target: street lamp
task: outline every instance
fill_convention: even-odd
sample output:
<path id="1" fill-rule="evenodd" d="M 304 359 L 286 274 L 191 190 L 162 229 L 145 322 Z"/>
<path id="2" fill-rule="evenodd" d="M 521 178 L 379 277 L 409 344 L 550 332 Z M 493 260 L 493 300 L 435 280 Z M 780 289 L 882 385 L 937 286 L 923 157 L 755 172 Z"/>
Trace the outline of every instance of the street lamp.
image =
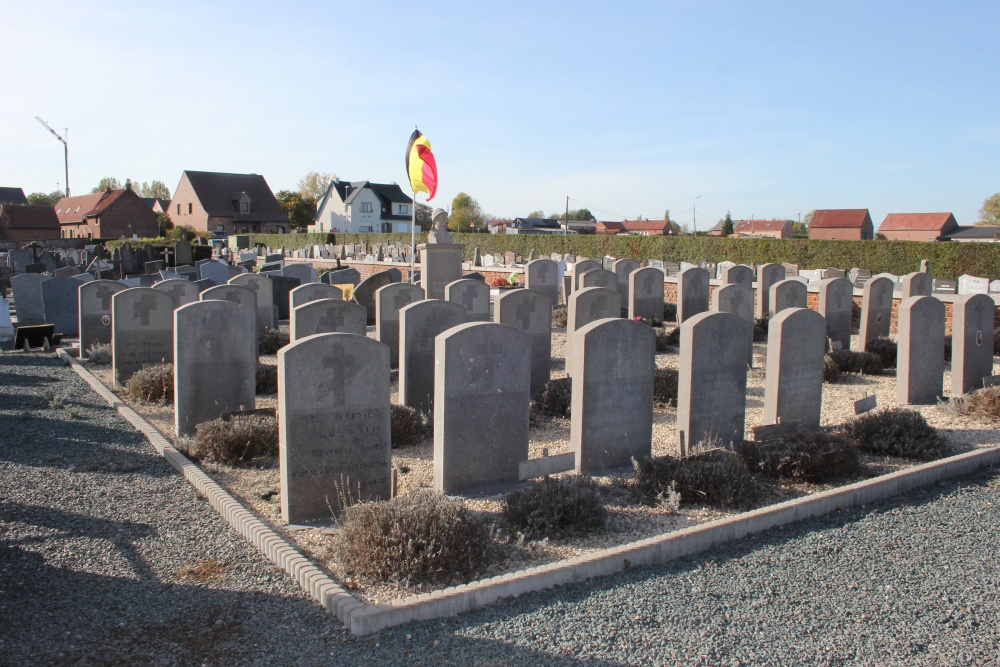
<path id="1" fill-rule="evenodd" d="M 697 231 L 696 210 L 696 200 L 700 198 L 704 195 L 700 195 L 695 197 L 693 201 L 693 235 L 697 236 L 696 235 Z"/>

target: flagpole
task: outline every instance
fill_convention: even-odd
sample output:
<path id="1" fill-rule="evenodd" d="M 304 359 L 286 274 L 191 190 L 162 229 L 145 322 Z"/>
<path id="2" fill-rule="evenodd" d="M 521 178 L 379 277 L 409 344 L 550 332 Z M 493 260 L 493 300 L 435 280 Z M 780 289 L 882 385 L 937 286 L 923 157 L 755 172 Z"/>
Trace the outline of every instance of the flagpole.
<path id="1" fill-rule="evenodd" d="M 416 212 L 416 191 L 413 191 L 413 198 L 411 216 L 411 242 L 409 282 L 415 284 L 414 276 L 415 272 L 414 264 L 416 251 L 415 236 Z"/>

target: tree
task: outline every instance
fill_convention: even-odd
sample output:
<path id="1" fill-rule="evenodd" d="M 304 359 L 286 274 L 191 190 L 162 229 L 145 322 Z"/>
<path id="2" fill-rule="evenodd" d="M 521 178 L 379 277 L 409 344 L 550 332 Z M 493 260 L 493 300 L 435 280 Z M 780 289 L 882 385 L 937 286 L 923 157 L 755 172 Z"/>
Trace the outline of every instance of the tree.
<path id="1" fill-rule="evenodd" d="M 720 221 L 722 223 L 721 230 L 721 235 L 725 237 L 734 234 L 734 225 L 731 217 L 730 212 L 727 211 L 725 218 Z"/>
<path id="2" fill-rule="evenodd" d="M 167 200 L 171 200 L 171 194 L 169 188 L 161 181 L 155 180 L 150 183 L 144 182 L 137 187 L 132 187 L 139 196 L 145 198 L 154 198 Z"/>
<path id="3" fill-rule="evenodd" d="M 421 231 L 429 231 L 432 226 L 432 208 L 429 206 L 424 204 L 416 203 L 415 206 L 416 223 Z"/>
<path id="4" fill-rule="evenodd" d="M 977 225 L 1000 225 L 1000 191 L 986 198 L 979 212 L 980 219 Z"/>
<path id="5" fill-rule="evenodd" d="M 175 227 L 168 213 L 162 212 L 158 214 L 157 220 L 159 231 L 159 236 L 166 236 L 169 231 Z"/>
<path id="6" fill-rule="evenodd" d="M 302 229 L 313 223 L 316 211 L 316 200 L 311 197 L 307 197 L 297 191 L 281 190 L 275 196 L 282 209 L 289 218 L 293 228 Z"/>
<path id="7" fill-rule="evenodd" d="M 102 192 L 110 188 L 114 190 L 118 189 L 122 189 L 122 186 L 116 178 L 112 177 L 105 177 L 100 180 L 98 186 L 92 189 L 90 193 L 97 193 Z"/>
<path id="8" fill-rule="evenodd" d="M 528 214 L 528 219 L 542 219 L 546 217 L 543 210 L 535 210 Z"/>
<path id="9" fill-rule="evenodd" d="M 568 219 L 575 221 L 596 221 L 596 219 L 590 211 L 585 208 L 580 208 L 582 209 L 570 210 Z M 566 218 L 566 212 L 553 213 L 550 217 L 552 219 L 562 220 Z"/>
<path id="10" fill-rule="evenodd" d="M 486 218 L 478 202 L 466 193 L 462 192 L 455 196 L 452 202 L 451 215 L 449 216 L 448 227 L 449 231 L 468 232 L 474 229 L 485 227 Z"/>
<path id="11" fill-rule="evenodd" d="M 792 222 L 793 238 L 808 238 L 808 226 L 805 222 L 801 222 L 789 221 Z"/>
<path id="12" fill-rule="evenodd" d="M 54 206 L 59 200 L 65 196 L 63 192 L 58 190 L 50 193 L 35 192 L 30 194 L 26 197 L 29 205 L 38 206 Z"/>
<path id="13" fill-rule="evenodd" d="M 806 214 L 802 220 L 802 223 L 807 226 L 810 224 L 816 212 L 815 208 Z"/>
<path id="14" fill-rule="evenodd" d="M 329 172 L 319 172 L 311 171 L 299 180 L 297 186 L 299 194 L 306 198 L 311 198 L 314 202 L 319 200 L 325 193 L 330 182 L 337 179 L 337 174 Z"/>

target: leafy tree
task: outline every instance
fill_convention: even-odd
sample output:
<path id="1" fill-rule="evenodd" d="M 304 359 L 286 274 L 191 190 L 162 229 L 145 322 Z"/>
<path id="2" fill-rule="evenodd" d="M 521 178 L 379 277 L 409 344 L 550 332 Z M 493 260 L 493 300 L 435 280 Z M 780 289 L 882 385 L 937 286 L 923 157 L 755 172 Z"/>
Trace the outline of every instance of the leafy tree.
<path id="1" fill-rule="evenodd" d="M 1000 191 L 986 198 L 979 212 L 980 219 L 977 225 L 1000 225 Z"/>
<path id="2" fill-rule="evenodd" d="M 730 213 L 727 211 L 726 217 L 722 220 L 721 235 L 725 237 L 734 234 L 734 225 Z"/>
<path id="3" fill-rule="evenodd" d="M 451 214 L 448 223 L 448 230 L 462 232 L 468 232 L 474 229 L 485 227 L 487 218 L 484 214 L 478 202 L 466 193 L 462 192 L 455 196 L 452 202 Z"/>
<path id="4" fill-rule="evenodd" d="M 59 200 L 65 196 L 63 192 L 58 190 L 50 193 L 35 192 L 30 194 L 26 197 L 29 205 L 39 206 L 42 205 L 54 206 Z"/>
<path id="5" fill-rule="evenodd" d="M 157 219 L 160 237 L 166 236 L 167 232 L 173 229 L 174 225 L 168 213 L 162 212 L 158 214 Z"/>
<path id="6" fill-rule="evenodd" d="M 806 214 L 802 220 L 802 224 L 808 227 L 812 220 L 816 211 L 815 209 L 810 211 Z"/>
<path id="7" fill-rule="evenodd" d="M 316 200 L 311 197 L 304 196 L 301 192 L 288 190 L 280 190 L 275 196 L 282 209 L 289 218 L 292 227 L 302 229 L 313 223 L 316 211 Z"/>
<path id="8" fill-rule="evenodd" d="M 416 222 L 420 230 L 425 231 L 429 231 L 432 226 L 432 208 L 426 204 L 415 203 L 416 208 L 415 212 L 416 218 Z"/>
<path id="9" fill-rule="evenodd" d="M 584 207 L 580 209 L 572 210 L 569 211 L 569 220 L 576 221 L 596 221 L 596 219 L 590 211 Z M 549 217 L 552 219 L 562 220 L 566 218 L 566 211 L 554 213 Z"/>
<path id="10" fill-rule="evenodd" d="M 155 198 L 167 200 L 171 200 L 171 194 L 169 188 L 161 181 L 155 180 L 150 183 L 143 182 L 141 185 L 132 187 L 139 196 L 145 198 Z"/>
<path id="11" fill-rule="evenodd" d="M 108 189 L 123 189 L 121 184 L 115 177 L 105 177 L 99 180 L 99 184 L 91 190 L 91 193 L 97 193 L 102 192 Z"/>
<path id="12" fill-rule="evenodd" d="M 312 199 L 314 202 L 320 199 L 326 191 L 330 181 L 337 179 L 337 174 L 330 172 L 319 172 L 311 171 L 299 180 L 297 187 L 299 194 L 308 199 Z"/>
<path id="13" fill-rule="evenodd" d="M 808 238 L 808 226 L 806 222 L 799 222 L 791 221 L 792 223 L 793 237 L 798 238 Z"/>
<path id="14" fill-rule="evenodd" d="M 535 210 L 528 214 L 528 219 L 542 219 L 546 217 L 543 210 Z"/>

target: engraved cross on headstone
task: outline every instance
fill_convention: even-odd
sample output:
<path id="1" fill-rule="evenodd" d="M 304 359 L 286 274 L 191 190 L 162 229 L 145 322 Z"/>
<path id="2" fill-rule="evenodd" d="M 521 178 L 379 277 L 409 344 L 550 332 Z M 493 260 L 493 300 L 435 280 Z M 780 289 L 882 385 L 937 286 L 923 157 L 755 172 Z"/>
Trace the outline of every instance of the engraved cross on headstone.
<path id="1" fill-rule="evenodd" d="M 345 320 L 344 313 L 339 309 L 327 308 L 322 316 L 317 320 L 317 327 L 314 333 L 334 331 L 340 331 L 344 324 Z"/>
<path id="2" fill-rule="evenodd" d="M 327 372 L 317 389 L 324 394 L 332 394 L 334 406 L 343 407 L 347 402 L 347 387 L 349 379 L 353 376 L 360 363 L 349 355 L 344 354 L 342 344 L 335 344 L 332 348 L 330 353 L 322 357 L 322 367 Z"/>
<path id="3" fill-rule="evenodd" d="M 157 310 L 157 305 L 154 298 L 150 294 L 145 294 L 140 297 L 138 302 L 133 305 L 133 311 L 132 320 L 140 318 L 140 324 L 146 326 L 150 325 L 149 316 L 151 312 Z"/>
<path id="4" fill-rule="evenodd" d="M 647 272 L 643 277 L 641 287 L 643 291 L 643 296 L 655 296 L 655 292 L 657 277 L 651 273 Z"/>
<path id="5" fill-rule="evenodd" d="M 514 320 L 522 330 L 526 331 L 530 329 L 531 316 L 537 311 L 537 301 L 532 298 L 522 298 L 515 309 L 515 316 Z"/>
<path id="6" fill-rule="evenodd" d="M 548 283 L 552 280 L 549 276 L 553 271 L 553 265 L 547 262 L 544 262 L 532 267 L 534 273 L 538 280 L 544 283 Z"/>
<path id="7" fill-rule="evenodd" d="M 95 291 L 95 295 L 101 302 L 101 310 L 106 311 L 110 311 L 111 305 L 111 299 L 115 291 L 110 285 L 100 285 Z"/>
<path id="8" fill-rule="evenodd" d="M 844 301 L 847 294 L 845 289 L 842 289 L 840 285 L 834 285 L 833 287 L 828 289 L 827 294 L 836 310 L 842 310 L 846 308 Z"/>
<path id="9" fill-rule="evenodd" d="M 468 285 L 462 287 L 462 292 L 459 297 L 465 309 L 471 312 L 474 308 L 476 297 L 473 287 Z"/>
<path id="10" fill-rule="evenodd" d="M 413 302 L 411 294 L 407 292 L 399 291 L 393 297 L 392 305 L 393 311 L 398 314 L 399 310 Z"/>
<path id="11" fill-rule="evenodd" d="M 607 303 L 607 298 L 602 296 L 594 300 L 590 303 L 588 311 L 589 315 L 588 323 L 601 318 L 604 310 L 606 309 Z"/>

